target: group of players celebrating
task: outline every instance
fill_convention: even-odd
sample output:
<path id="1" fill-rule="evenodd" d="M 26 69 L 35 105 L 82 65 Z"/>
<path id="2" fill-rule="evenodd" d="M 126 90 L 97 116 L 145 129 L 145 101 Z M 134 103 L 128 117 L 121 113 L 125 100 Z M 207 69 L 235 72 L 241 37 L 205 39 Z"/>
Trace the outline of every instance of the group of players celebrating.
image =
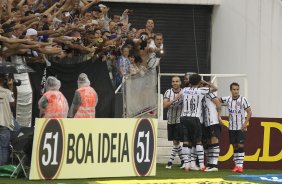
<path id="1" fill-rule="evenodd" d="M 213 171 L 218 171 L 218 160 L 220 152 L 219 142 L 219 138 L 221 131 L 222 120 L 220 114 L 222 103 L 228 107 L 229 117 L 229 141 L 233 146 L 234 150 L 233 159 L 235 165 L 231 172 L 243 173 L 244 151 L 244 141 L 248 123 L 252 114 L 250 106 L 246 98 L 239 94 L 239 84 L 234 82 L 230 84 L 230 88 L 231 96 L 229 96 L 218 98 L 214 93 L 218 88 L 212 84 L 202 80 L 201 76 L 197 74 L 187 75 L 184 76 L 184 89 L 181 88 L 181 80 L 179 76 L 172 76 L 172 88 L 167 90 L 164 95 L 163 106 L 168 109 L 167 113 L 168 125 L 167 123 L 168 140 L 173 142 L 173 146 L 169 160 L 166 168 L 171 169 L 174 158 L 178 154 L 182 162 L 181 168 L 184 168 L 186 172 L 190 170 Z M 180 142 L 184 144 L 181 146 Z"/>

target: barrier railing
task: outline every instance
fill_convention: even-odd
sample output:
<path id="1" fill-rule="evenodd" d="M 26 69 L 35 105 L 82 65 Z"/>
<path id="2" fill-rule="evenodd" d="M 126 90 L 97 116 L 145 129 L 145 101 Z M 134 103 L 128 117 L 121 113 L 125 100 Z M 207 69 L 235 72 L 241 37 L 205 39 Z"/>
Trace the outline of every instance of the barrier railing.
<path id="1" fill-rule="evenodd" d="M 135 117 L 139 117 L 151 111 L 153 111 L 157 109 L 157 99 L 158 95 L 157 90 L 157 74 L 156 70 L 150 70 L 143 74 L 131 75 L 129 75 L 124 77 L 122 85 L 123 86 L 119 86 L 117 90 L 119 90 L 120 87 L 123 92 L 123 117 L 128 117 L 126 118 Z"/>

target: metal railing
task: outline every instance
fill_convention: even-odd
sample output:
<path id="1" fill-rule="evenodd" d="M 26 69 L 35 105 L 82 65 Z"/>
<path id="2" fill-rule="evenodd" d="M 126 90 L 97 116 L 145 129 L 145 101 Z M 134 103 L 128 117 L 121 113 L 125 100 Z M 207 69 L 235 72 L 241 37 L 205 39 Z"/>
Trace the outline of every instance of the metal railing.
<path id="1" fill-rule="evenodd" d="M 157 97 L 158 97 L 157 88 L 157 74 L 156 70 L 149 70 L 143 74 L 129 75 L 123 77 L 122 84 L 116 89 L 116 93 L 121 90 L 123 94 L 123 117 L 130 118 L 135 117 L 139 117 L 149 112 L 157 110 L 158 106 Z"/>

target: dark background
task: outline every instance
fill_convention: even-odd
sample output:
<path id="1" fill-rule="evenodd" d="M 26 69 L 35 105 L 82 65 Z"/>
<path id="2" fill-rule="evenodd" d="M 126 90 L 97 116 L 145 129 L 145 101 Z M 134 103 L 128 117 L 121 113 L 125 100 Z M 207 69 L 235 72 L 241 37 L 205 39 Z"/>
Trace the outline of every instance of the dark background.
<path id="1" fill-rule="evenodd" d="M 110 8 L 110 14 L 115 15 L 121 15 L 125 9 L 129 9 L 134 10 L 133 14 L 129 16 L 129 22 L 132 23 L 132 27 L 139 29 L 141 28 L 145 28 L 146 20 L 150 18 L 154 20 L 155 26 L 154 33 L 162 33 L 164 36 L 164 50 L 165 54 L 161 61 L 160 67 L 161 73 L 184 73 L 189 72 L 210 73 L 211 69 L 210 62 L 211 28 L 211 18 L 213 6 L 201 5 L 184 5 L 162 4 L 131 3 L 111 3 L 101 2 Z M 171 87 L 170 77 L 162 77 L 161 84 L 161 92 L 164 93 L 166 89 Z M 197 60 L 198 58 L 199 67 L 197 67 Z"/>
<path id="2" fill-rule="evenodd" d="M 88 61 L 76 64 L 54 63 L 53 62 L 51 66 L 47 67 L 47 76 L 56 76 L 61 82 L 61 86 L 60 90 L 66 98 L 70 106 L 71 105 L 75 90 L 77 89 L 77 80 L 80 73 L 85 73 L 87 74 L 92 86 L 96 91 L 98 95 L 98 103 L 96 107 L 96 118 L 109 118 L 114 117 L 115 103 L 114 90 L 110 80 L 106 63 L 99 60 L 95 61 L 96 62 Z M 35 118 L 39 116 L 39 112 L 37 103 L 41 96 L 40 86 L 45 66 L 45 64 L 34 64 L 29 66 L 38 71 L 34 73 L 30 73 L 31 82 L 33 89 L 33 123 Z"/>

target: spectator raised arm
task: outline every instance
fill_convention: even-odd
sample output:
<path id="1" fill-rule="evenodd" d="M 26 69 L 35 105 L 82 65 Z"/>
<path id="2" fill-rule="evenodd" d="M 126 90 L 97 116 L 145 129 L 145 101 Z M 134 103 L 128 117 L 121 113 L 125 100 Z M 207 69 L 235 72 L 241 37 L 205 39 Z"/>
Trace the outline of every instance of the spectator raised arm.
<path id="1" fill-rule="evenodd" d="M 87 4 L 82 7 L 81 8 L 81 14 L 83 14 L 92 6 L 99 3 L 101 1 L 99 0 L 91 0 L 93 1 Z"/>

